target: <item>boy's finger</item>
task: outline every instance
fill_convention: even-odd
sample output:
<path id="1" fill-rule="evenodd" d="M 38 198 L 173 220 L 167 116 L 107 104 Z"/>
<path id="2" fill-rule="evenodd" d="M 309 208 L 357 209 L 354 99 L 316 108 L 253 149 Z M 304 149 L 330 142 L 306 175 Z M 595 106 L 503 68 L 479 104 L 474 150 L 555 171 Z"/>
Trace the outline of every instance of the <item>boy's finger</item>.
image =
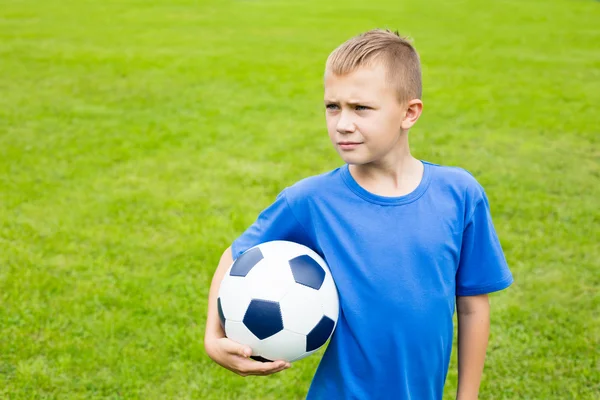
<path id="1" fill-rule="evenodd" d="M 291 364 L 289 363 L 284 363 L 281 367 L 273 371 L 272 373 L 275 373 L 280 372 L 291 367 Z"/>
<path id="2" fill-rule="evenodd" d="M 290 364 L 284 361 L 264 362 L 258 362 L 246 359 L 241 361 L 239 368 L 244 373 L 252 375 L 262 375 L 275 373 L 287 368 Z"/>
<path id="3" fill-rule="evenodd" d="M 268 374 L 278 372 L 282 370 L 286 369 L 289 364 L 284 361 L 277 361 L 270 363 L 266 363 L 270 365 L 263 365 L 261 370 L 260 368 L 260 373 L 264 374 Z"/>
<path id="4" fill-rule="evenodd" d="M 226 338 L 223 338 L 222 340 L 224 350 L 231 354 L 238 355 L 245 358 L 252 356 L 252 351 L 249 346 L 243 345 Z"/>

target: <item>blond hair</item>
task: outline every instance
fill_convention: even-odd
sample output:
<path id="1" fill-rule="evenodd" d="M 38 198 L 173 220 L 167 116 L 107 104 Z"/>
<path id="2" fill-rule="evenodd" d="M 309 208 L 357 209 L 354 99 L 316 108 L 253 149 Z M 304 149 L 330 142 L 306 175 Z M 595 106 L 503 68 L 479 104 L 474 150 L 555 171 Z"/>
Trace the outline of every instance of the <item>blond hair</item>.
<path id="1" fill-rule="evenodd" d="M 408 39 L 400 36 L 398 32 L 387 29 L 374 29 L 361 34 L 344 42 L 329 55 L 326 64 L 326 70 L 336 75 L 346 75 L 362 67 L 371 67 L 376 63 L 380 63 L 386 68 L 388 81 L 396 88 L 399 102 L 403 103 L 412 99 L 420 99 L 422 94 L 421 66 L 418 54 Z"/>

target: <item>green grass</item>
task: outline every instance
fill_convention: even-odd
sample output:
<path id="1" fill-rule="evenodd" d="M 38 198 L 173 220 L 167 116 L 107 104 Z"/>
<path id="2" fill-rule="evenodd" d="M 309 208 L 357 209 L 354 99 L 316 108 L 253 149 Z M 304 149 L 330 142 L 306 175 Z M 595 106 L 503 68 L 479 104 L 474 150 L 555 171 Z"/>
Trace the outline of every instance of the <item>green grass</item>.
<path id="1" fill-rule="evenodd" d="M 593 399 L 600 390 L 600 50 L 600 3 L 589 0 L 519 1 L 287 1 L 30 1 L 0 0 L 0 365 L 0 399 L 294 399 L 304 397 L 320 356 L 313 356 L 270 378 L 239 378 L 208 360 L 202 345 L 209 282 L 221 252 L 286 185 L 341 164 L 327 139 L 322 108 L 322 76 L 324 59 L 342 40 L 373 27 L 390 27 L 412 36 L 423 60 L 425 113 L 411 134 L 413 153 L 424 160 L 468 168 L 488 190 L 496 226 L 516 280 L 513 287 L 492 297 L 492 334 L 481 393 L 481 399 Z M 450 400 L 456 388 L 455 353 L 445 389 Z"/>

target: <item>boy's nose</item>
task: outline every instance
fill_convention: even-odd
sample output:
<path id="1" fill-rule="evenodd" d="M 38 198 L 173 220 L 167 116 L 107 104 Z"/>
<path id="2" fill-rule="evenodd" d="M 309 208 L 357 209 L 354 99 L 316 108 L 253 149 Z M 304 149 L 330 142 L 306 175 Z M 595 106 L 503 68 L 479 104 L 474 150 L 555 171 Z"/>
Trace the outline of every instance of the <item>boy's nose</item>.
<path id="1" fill-rule="evenodd" d="M 346 114 L 346 116 L 342 113 L 336 127 L 337 132 L 341 134 L 353 133 L 356 129 L 356 127 L 353 121 Z"/>

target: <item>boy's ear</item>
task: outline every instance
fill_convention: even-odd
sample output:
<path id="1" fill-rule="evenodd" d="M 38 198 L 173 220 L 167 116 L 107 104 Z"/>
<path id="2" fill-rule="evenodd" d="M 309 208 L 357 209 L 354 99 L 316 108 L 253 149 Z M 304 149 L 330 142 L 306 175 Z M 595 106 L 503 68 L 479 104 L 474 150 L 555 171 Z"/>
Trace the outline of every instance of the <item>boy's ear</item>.
<path id="1" fill-rule="evenodd" d="M 408 130 L 416 123 L 422 112 L 423 104 L 421 100 L 417 99 L 413 99 L 408 102 L 404 118 L 402 122 L 402 126 L 401 126 L 403 130 Z"/>

